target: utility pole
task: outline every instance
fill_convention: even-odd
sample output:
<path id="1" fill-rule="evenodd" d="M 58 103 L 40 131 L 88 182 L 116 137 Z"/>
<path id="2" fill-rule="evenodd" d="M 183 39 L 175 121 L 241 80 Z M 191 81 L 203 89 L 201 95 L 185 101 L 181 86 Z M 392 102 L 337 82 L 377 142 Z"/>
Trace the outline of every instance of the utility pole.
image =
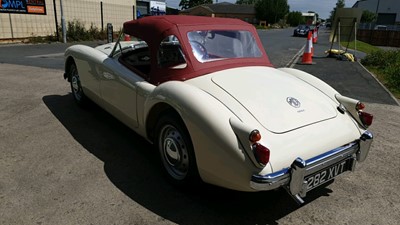
<path id="1" fill-rule="evenodd" d="M 376 26 L 378 22 L 378 13 L 380 2 L 380 0 L 378 0 L 376 9 L 375 13 L 376 17 Z"/>
<path id="2" fill-rule="evenodd" d="M 54 11 L 55 21 L 56 31 L 57 41 L 61 40 L 60 39 L 58 25 L 57 15 L 56 8 L 56 0 L 53 0 Z"/>
<path id="3" fill-rule="evenodd" d="M 67 43 L 66 36 L 66 27 L 65 20 L 63 12 L 62 0 L 60 0 L 60 5 L 61 17 L 62 29 L 63 39 L 63 43 Z"/>

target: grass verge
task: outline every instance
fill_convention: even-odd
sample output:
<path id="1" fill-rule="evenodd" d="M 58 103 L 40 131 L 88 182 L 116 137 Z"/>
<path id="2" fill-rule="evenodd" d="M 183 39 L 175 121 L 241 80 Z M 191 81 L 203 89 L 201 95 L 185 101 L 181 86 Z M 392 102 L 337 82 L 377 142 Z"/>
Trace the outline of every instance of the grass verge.
<path id="1" fill-rule="evenodd" d="M 383 84 L 389 89 L 396 98 L 400 99 L 400 50 L 392 50 L 388 51 L 378 50 L 379 51 L 374 51 L 366 56 L 361 62 L 368 70 L 375 74 L 378 79 Z"/>
<path id="2" fill-rule="evenodd" d="M 399 100 L 400 100 L 400 87 L 396 87 L 391 85 L 389 81 L 387 79 L 387 75 L 380 69 L 376 67 L 372 66 L 366 66 L 365 64 L 365 66 L 370 72 L 374 74 L 377 79 L 386 87 L 388 88 L 388 89 L 393 95 L 395 97 Z"/>
<path id="3" fill-rule="evenodd" d="M 371 54 L 372 52 L 380 50 L 379 49 L 379 48 L 375 46 L 369 44 L 358 40 L 356 44 L 355 41 L 353 41 L 349 42 L 341 41 L 341 45 L 344 47 L 350 46 L 347 48 L 351 49 L 355 49 L 356 46 L 357 48 L 357 50 L 363 52 L 367 54 Z"/>

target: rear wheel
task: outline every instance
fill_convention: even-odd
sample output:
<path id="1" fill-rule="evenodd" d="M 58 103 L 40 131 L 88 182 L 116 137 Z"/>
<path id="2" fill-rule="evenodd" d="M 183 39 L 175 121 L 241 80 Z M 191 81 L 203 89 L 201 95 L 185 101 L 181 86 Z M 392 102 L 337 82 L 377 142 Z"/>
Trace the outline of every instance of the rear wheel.
<path id="1" fill-rule="evenodd" d="M 185 186 L 198 181 L 199 179 L 194 152 L 191 140 L 187 130 L 181 119 L 173 113 L 169 113 L 160 119 L 156 127 L 156 144 L 159 151 L 162 163 L 167 176 L 174 184 L 181 186 Z"/>
<path id="2" fill-rule="evenodd" d="M 68 70 L 70 79 L 71 91 L 74 99 L 77 104 L 81 106 L 85 106 L 87 104 L 88 100 L 83 91 L 81 84 L 80 79 L 77 68 L 75 64 L 76 63 L 71 63 Z"/>

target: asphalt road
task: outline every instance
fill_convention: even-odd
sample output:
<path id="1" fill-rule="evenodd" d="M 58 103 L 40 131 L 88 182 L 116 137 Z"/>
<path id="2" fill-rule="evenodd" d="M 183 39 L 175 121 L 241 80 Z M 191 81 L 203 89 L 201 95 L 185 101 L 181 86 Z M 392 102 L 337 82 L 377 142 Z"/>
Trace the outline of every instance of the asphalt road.
<path id="1" fill-rule="evenodd" d="M 62 58 L 59 53 L 66 47 L 61 44 L 51 44 L 16 47 L 0 46 L 0 224 L 171 224 L 365 224 L 398 224 L 400 207 L 400 167 L 399 160 L 400 107 L 388 104 L 367 102 L 367 110 L 375 115 L 375 121 L 370 130 L 376 135 L 368 159 L 358 166 L 355 172 L 342 175 L 335 182 L 309 193 L 305 199 L 307 203 L 300 208 L 283 190 L 257 193 L 242 193 L 206 185 L 188 190 L 176 189 L 164 180 L 157 154 L 149 144 L 97 106 L 85 111 L 74 104 L 68 84 L 62 78 Z M 282 43 L 296 43 L 293 47 L 286 46 L 281 49 L 269 40 L 264 41 L 273 63 L 284 65 L 290 61 L 296 49 L 300 49 L 303 39 L 290 37 L 288 30 L 270 32 L 278 39 L 287 38 Z M 271 56 L 273 48 L 282 53 L 282 58 Z M 266 31 L 264 38 L 269 37 Z"/>
<path id="2" fill-rule="evenodd" d="M 63 59 L 63 54 L 66 48 L 74 44 L 75 43 L 69 43 L 65 44 L 61 43 L 51 43 L 49 44 L 28 44 L 0 45 L 0 63 L 5 63 L 30 66 L 54 69 L 63 69 L 64 64 Z M 270 61 L 277 67 L 282 67 L 288 64 L 295 54 L 301 49 L 305 42 L 305 38 L 297 38 L 291 37 L 292 32 L 292 28 L 281 30 L 273 30 L 265 31 L 261 30 L 258 32 L 264 47 L 270 56 Z M 89 45 L 93 47 L 105 43 L 101 41 L 95 42 L 84 42 L 79 44 Z"/>
<path id="3" fill-rule="evenodd" d="M 384 89 L 380 83 L 358 62 L 354 62 L 339 60 L 334 57 L 327 57 L 326 50 L 330 49 L 331 45 L 329 41 L 329 32 L 331 31 L 321 28 L 319 34 L 318 42 L 313 45 L 314 50 L 313 65 L 301 65 L 301 57 L 298 62 L 293 64 L 293 67 L 304 71 L 310 73 L 329 84 L 343 95 L 363 101 L 375 103 L 397 105 L 399 105 L 390 94 L 390 92 Z M 337 49 L 337 44 L 336 46 L 332 47 Z M 357 55 L 361 55 L 359 52 Z"/>
<path id="4" fill-rule="evenodd" d="M 11 64 L 31 66 L 43 68 L 58 69 L 64 69 L 64 60 L 63 58 L 65 49 L 72 45 L 77 43 L 50 43 L 48 44 L 16 44 L 0 45 L 0 63 L 7 63 Z M 78 44 L 82 44 L 94 47 L 101 44 L 106 42 L 99 41 L 97 42 L 83 42 Z"/>
<path id="5" fill-rule="evenodd" d="M 293 33 L 293 28 L 286 28 L 288 29 L 263 30 L 259 30 L 258 33 L 259 35 L 265 50 L 266 50 L 270 60 L 275 67 L 284 67 L 290 63 L 293 59 L 296 54 L 302 49 L 306 42 L 305 38 L 296 37 L 292 37 Z"/>

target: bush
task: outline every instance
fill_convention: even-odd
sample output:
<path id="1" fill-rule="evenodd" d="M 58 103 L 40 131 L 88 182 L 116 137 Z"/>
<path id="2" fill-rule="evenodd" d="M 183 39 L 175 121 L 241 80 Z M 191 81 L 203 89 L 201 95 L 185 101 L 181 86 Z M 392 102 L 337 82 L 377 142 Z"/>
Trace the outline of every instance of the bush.
<path id="1" fill-rule="evenodd" d="M 72 20 L 74 21 L 69 21 L 67 24 L 67 40 L 70 41 L 77 41 L 90 40 L 90 38 L 89 34 L 86 30 L 83 23 L 82 23 L 78 20 Z"/>
<path id="2" fill-rule="evenodd" d="M 400 91 L 400 62 L 398 61 L 397 63 L 389 65 L 385 68 L 384 67 L 383 73 L 386 81 L 389 88 L 395 90 Z"/>
<path id="3" fill-rule="evenodd" d="M 363 64 L 371 69 L 371 68 L 377 71 L 377 73 L 381 74 L 383 78 L 382 82 L 391 90 L 395 92 L 400 92 L 400 50 L 394 50 L 388 51 L 378 50 L 380 51 L 375 51 L 365 57 L 361 62 Z"/>
<path id="4" fill-rule="evenodd" d="M 92 22 L 88 30 L 85 27 L 84 23 L 78 20 L 74 20 L 72 21 L 68 21 L 66 26 L 66 30 L 67 34 L 66 33 L 67 40 L 68 42 L 81 41 L 82 41 L 105 40 L 107 36 L 105 30 L 103 31 L 99 30 Z M 58 30 L 60 36 L 60 40 L 58 41 L 62 41 L 62 25 L 59 25 Z"/>
<path id="5" fill-rule="evenodd" d="M 388 51 L 378 50 L 378 51 L 371 52 L 373 53 L 367 55 L 362 61 L 363 64 L 367 66 L 371 66 L 383 69 L 390 65 L 395 64 L 397 63 L 395 62 L 400 62 L 400 50 L 394 51 Z"/>

